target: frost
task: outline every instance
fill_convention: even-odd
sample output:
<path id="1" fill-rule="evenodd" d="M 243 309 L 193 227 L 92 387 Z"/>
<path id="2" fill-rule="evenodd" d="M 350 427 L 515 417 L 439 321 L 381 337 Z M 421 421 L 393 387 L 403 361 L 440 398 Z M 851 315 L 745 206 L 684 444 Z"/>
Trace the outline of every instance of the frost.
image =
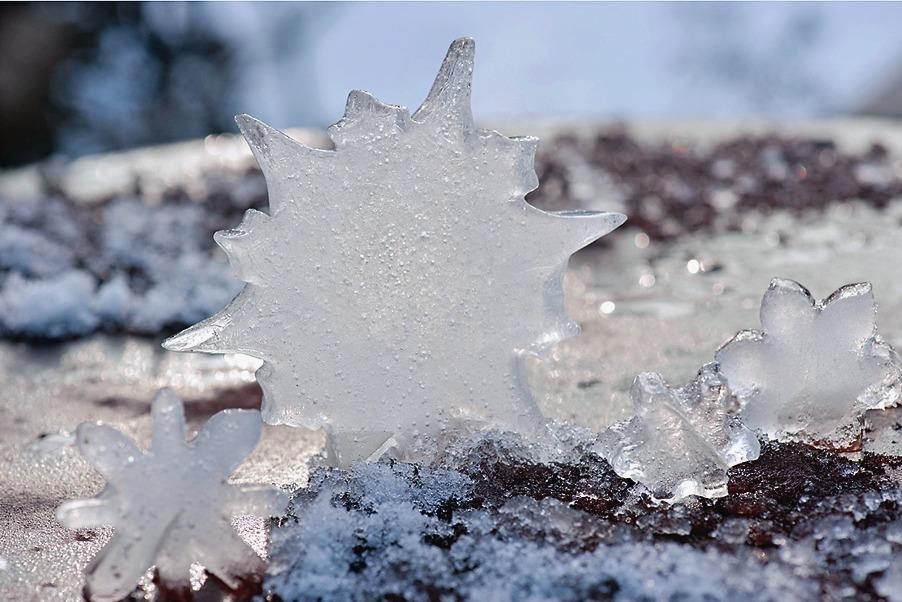
<path id="1" fill-rule="evenodd" d="M 715 362 L 702 367 L 693 383 L 681 388 L 671 388 L 658 373 L 642 373 L 634 380 L 631 391 L 635 414 L 633 418 L 614 425 L 600 437 L 599 447 L 618 475 L 638 481 L 650 489 L 655 497 L 662 500 L 675 501 L 691 495 L 707 497 L 721 497 L 727 495 L 727 469 L 734 465 L 756 459 L 761 451 L 756 436 L 741 424 L 734 414 L 732 395 Z"/>
<path id="2" fill-rule="evenodd" d="M 183 403 L 171 391 L 165 388 L 158 393 L 152 404 L 153 434 L 150 449 L 145 453 L 120 431 L 99 423 L 84 423 L 77 429 L 77 444 L 84 457 L 107 479 L 107 486 L 96 498 L 66 502 L 57 510 L 57 517 L 67 528 L 76 529 L 113 525 L 117 530 L 111 542 L 93 559 L 86 572 L 92 600 L 118 600 L 129 594 L 146 571 L 155 564 L 161 582 L 174 589 L 188 582 L 190 565 L 196 561 L 231 587 L 236 587 L 244 577 L 262 572 L 262 560 L 233 532 L 230 522 L 232 515 L 272 515 L 284 509 L 283 493 L 272 487 L 238 488 L 226 482 L 229 476 L 257 444 L 262 426 L 257 411 L 225 410 L 213 416 L 192 442 L 187 442 Z"/>
<path id="3" fill-rule="evenodd" d="M 840 288 L 824 301 L 815 301 L 807 289 L 792 280 L 774 279 L 763 297 L 760 313 L 762 331 L 743 330 L 718 350 L 716 358 L 732 390 L 742 404 L 740 416 L 744 424 L 772 438 L 847 447 L 855 443 L 861 432 L 861 417 L 865 410 L 892 406 L 900 399 L 900 363 L 896 352 L 876 334 L 876 303 L 869 283 L 851 284 Z"/>
<path id="4" fill-rule="evenodd" d="M 592 466 L 618 480 L 600 459 L 571 454 L 569 463 L 539 464 L 515 461 L 503 451 L 505 442 L 489 439 L 470 451 L 478 458 L 471 470 L 412 466 L 399 463 L 358 464 L 349 471 L 316 471 L 309 487 L 293 501 L 297 521 L 288 521 L 274 529 L 271 559 L 263 589 L 275 599 L 306 601 L 325 600 L 437 599 L 510 601 L 517 600 L 805 600 L 815 596 L 816 589 L 796 578 L 791 569 L 739 545 L 686 545 L 672 541 L 692 538 L 667 536 L 669 519 L 665 518 L 646 528 L 636 526 L 636 516 L 605 515 L 603 508 L 624 496 L 610 496 L 606 487 L 591 495 L 599 475 Z M 680 522 L 692 528 L 703 520 L 686 514 Z M 549 482 L 559 479 L 563 490 L 548 489 Z M 650 508 L 654 515 L 673 509 Z M 505 474 L 512 482 L 497 482 Z M 576 483 L 575 475 L 587 477 Z"/>
<path id="5" fill-rule="evenodd" d="M 437 436 L 449 420 L 484 420 L 517 430 L 529 430 L 538 422 L 539 412 L 521 375 L 521 356 L 540 352 L 578 330 L 563 312 L 562 279 L 570 254 L 622 224 L 623 215 L 597 212 L 546 213 L 526 203 L 523 196 L 538 185 L 533 165 L 535 138 L 507 138 L 497 132 L 475 128 L 469 106 L 474 42 L 464 38 L 453 43 L 424 104 L 412 115 L 403 107 L 384 104 L 364 91 L 350 93 L 343 119 L 328 129 L 336 151 L 315 150 L 244 114 L 236 119 L 264 173 L 268 185 L 270 214 L 249 210 L 239 228 L 217 233 L 215 239 L 228 255 L 234 271 L 247 285 L 225 310 L 166 341 L 167 349 L 213 353 L 240 352 L 265 360 L 257 377 L 264 391 L 263 415 L 266 422 L 326 429 L 353 445 L 341 462 L 368 457 L 393 436 L 403 450 L 406 441 Z"/>

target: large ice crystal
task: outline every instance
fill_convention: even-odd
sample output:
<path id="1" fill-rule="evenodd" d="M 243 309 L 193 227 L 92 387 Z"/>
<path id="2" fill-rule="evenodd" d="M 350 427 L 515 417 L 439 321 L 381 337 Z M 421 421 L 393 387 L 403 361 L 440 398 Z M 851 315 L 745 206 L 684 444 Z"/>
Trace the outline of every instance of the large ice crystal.
<path id="1" fill-rule="evenodd" d="M 264 391 L 263 415 L 266 422 L 328 429 L 335 445 L 348 441 L 353 449 L 333 450 L 344 462 L 370 457 L 392 439 L 403 449 L 405 440 L 436 436 L 450 419 L 489 421 L 512 429 L 529 430 L 540 415 L 521 375 L 521 355 L 540 352 L 578 330 L 563 311 L 562 279 L 570 254 L 622 224 L 624 215 L 598 212 L 547 213 L 526 203 L 523 196 L 538 185 L 533 163 L 537 141 L 533 138 L 511 138 L 475 127 L 469 106 L 475 42 L 464 38 L 453 42 L 424 104 L 412 115 L 403 107 L 384 104 L 366 92 L 352 91 L 343 118 L 328 130 L 337 150 L 313 150 L 247 115 L 236 119 L 266 177 L 270 214 L 249 210 L 239 228 L 215 235 L 246 287 L 223 311 L 166 341 L 167 349 L 213 353 L 240 352 L 265 360 L 257 376 Z"/>
<path id="2" fill-rule="evenodd" d="M 190 566 L 196 562 L 234 589 L 246 578 L 262 575 L 263 561 L 232 529 L 230 522 L 233 515 L 271 516 L 283 510 L 287 501 L 280 490 L 267 486 L 239 488 L 228 483 L 228 477 L 256 446 L 262 429 L 258 411 L 223 410 L 212 417 L 192 442 L 187 442 L 183 404 L 170 389 L 160 390 L 152 404 L 153 434 L 149 450 L 145 454 L 122 432 L 101 423 L 82 423 L 77 430 L 77 444 L 82 454 L 107 479 L 107 487 L 95 498 L 67 502 L 58 509 L 57 518 L 68 528 L 77 529 L 113 525 L 117 530 L 112 540 L 93 560 L 86 571 L 91 600 L 119 600 L 130 593 L 147 570 L 155 565 L 161 582 L 175 591 L 188 583 Z"/>
<path id="3" fill-rule="evenodd" d="M 745 424 L 772 438 L 822 444 L 841 448 L 851 446 L 861 434 L 861 418 L 865 410 L 893 406 L 900 399 L 900 363 L 896 352 L 878 336 L 876 328 L 876 304 L 870 283 L 849 284 L 840 288 L 823 301 L 815 301 L 809 291 L 799 283 L 784 279 L 773 279 L 765 294 L 760 309 L 761 330 L 743 330 L 717 351 L 716 358 L 732 390 L 742 404 L 741 417 Z"/>
<path id="4" fill-rule="evenodd" d="M 735 415 L 735 403 L 726 382 L 714 362 L 701 368 L 694 382 L 680 388 L 671 388 L 658 373 L 642 373 L 634 380 L 631 390 L 635 413 L 631 419 L 617 423 L 599 437 L 599 448 L 619 476 L 635 480 L 648 487 L 657 499 L 675 501 L 691 495 L 719 497 L 727 495 L 727 469 L 734 465 L 756 459 L 760 451 L 758 440 L 752 432 L 741 424 Z"/>

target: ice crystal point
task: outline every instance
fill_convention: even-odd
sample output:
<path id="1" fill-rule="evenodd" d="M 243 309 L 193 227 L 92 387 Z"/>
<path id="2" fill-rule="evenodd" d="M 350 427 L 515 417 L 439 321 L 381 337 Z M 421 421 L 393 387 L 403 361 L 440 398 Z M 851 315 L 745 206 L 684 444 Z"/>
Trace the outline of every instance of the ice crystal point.
<path id="1" fill-rule="evenodd" d="M 299 150 L 307 148 L 286 134 L 246 114 L 240 114 L 235 119 L 241 132 L 262 169 L 265 176 L 269 176 L 278 166 L 280 161 L 293 159 Z"/>
<path id="2" fill-rule="evenodd" d="M 600 450 L 620 477 L 633 479 L 648 487 L 657 499 L 675 501 L 690 495 L 721 497 L 727 494 L 727 468 L 757 458 L 760 451 L 758 440 L 752 432 L 741 425 L 735 416 L 730 391 L 714 362 L 703 367 L 694 381 L 682 388 L 671 388 L 658 373 L 643 373 L 635 378 L 631 390 L 635 411 L 634 417 L 613 426 L 599 438 Z"/>
<path id="3" fill-rule="evenodd" d="M 199 323 L 167 339 L 162 343 L 165 349 L 173 351 L 191 351 L 211 353 L 236 352 L 233 340 L 229 336 L 229 321 L 223 319 L 218 315 Z"/>
<path id="4" fill-rule="evenodd" d="M 228 477 L 256 445 L 262 429 L 258 411 L 226 410 L 213 416 L 193 441 L 187 441 L 183 403 L 171 390 L 162 389 L 152 403 L 153 432 L 149 451 L 141 452 L 132 440 L 110 426 L 84 422 L 77 430 L 77 443 L 82 455 L 107 479 L 107 487 L 95 498 L 67 502 L 57 510 L 57 519 L 69 529 L 114 526 L 117 533 L 86 569 L 88 589 L 92 600 L 120 600 L 129 594 L 143 574 L 155 564 L 161 580 L 171 585 L 188 584 L 190 564 L 196 562 L 234 588 L 242 576 L 256 574 L 262 567 L 262 561 L 231 529 L 230 521 L 233 514 L 275 515 L 283 510 L 287 501 L 283 493 L 274 487 L 238 487 L 228 484 Z"/>
<path id="5" fill-rule="evenodd" d="M 471 38 L 460 38 L 452 43 L 426 99 L 414 114 L 413 119 L 422 123 L 433 121 L 443 124 L 456 121 L 460 124 L 465 135 L 473 128 L 470 98 L 475 55 L 475 41 Z"/>
<path id="6" fill-rule="evenodd" d="M 868 409 L 892 406 L 899 400 L 902 369 L 895 351 L 876 334 L 876 303 L 870 283 L 849 284 L 840 288 L 823 301 L 816 301 L 805 287 L 791 280 L 773 279 L 764 295 L 760 313 L 762 331 L 742 331 L 718 350 L 716 357 L 732 389 L 742 405 L 741 417 L 744 423 L 770 437 L 783 440 L 796 440 L 836 447 L 846 447 L 854 443 L 861 433 L 861 416 Z"/>
<path id="7" fill-rule="evenodd" d="M 234 274 L 241 280 L 250 284 L 266 284 L 259 276 L 263 271 L 254 252 L 258 239 L 251 235 L 254 230 L 262 231 L 270 219 L 269 215 L 253 209 L 249 209 L 245 213 L 241 224 L 234 229 L 216 232 L 213 239 L 226 253 Z"/>
<path id="8" fill-rule="evenodd" d="M 626 221 L 626 216 L 621 214 L 590 211 L 560 211 L 558 212 L 546 212 L 537 216 L 539 220 L 543 220 L 542 229 L 545 240 L 536 240 L 537 244 L 548 244 L 550 254 L 556 252 L 567 256 L 591 243 L 620 226 Z"/>
<path id="9" fill-rule="evenodd" d="M 314 175 L 304 173 L 298 165 L 305 162 L 312 168 L 316 159 L 328 160 L 331 156 L 331 152 L 310 148 L 295 140 L 288 135 L 246 114 L 241 114 L 235 118 L 241 132 L 248 144 L 263 173 L 269 192 L 269 203 L 271 212 L 279 211 L 282 198 L 292 198 L 308 177 Z"/>
<path id="10" fill-rule="evenodd" d="M 399 457 L 409 457 L 403 448 L 441 437 L 449 421 L 479 420 L 527 433 L 542 417 L 521 375 L 523 353 L 540 353 L 577 330 L 564 313 L 562 280 L 570 254 L 622 224 L 624 216 L 610 213 L 547 213 L 525 203 L 524 195 L 538 185 L 534 168 L 535 138 L 508 138 L 497 132 L 474 129 L 469 107 L 474 43 L 466 38 L 453 43 L 426 100 L 414 116 L 363 91 L 350 92 L 342 119 L 328 129 L 336 150 L 316 151 L 247 116 L 237 120 L 267 178 L 270 215 L 250 210 L 238 227 L 215 235 L 246 287 L 223 311 L 166 341 L 168 350 L 245 353 L 265 360 L 257 376 L 264 393 L 262 412 L 265 422 L 328 429 L 333 462 L 343 465 L 380 454 L 391 441 Z"/>

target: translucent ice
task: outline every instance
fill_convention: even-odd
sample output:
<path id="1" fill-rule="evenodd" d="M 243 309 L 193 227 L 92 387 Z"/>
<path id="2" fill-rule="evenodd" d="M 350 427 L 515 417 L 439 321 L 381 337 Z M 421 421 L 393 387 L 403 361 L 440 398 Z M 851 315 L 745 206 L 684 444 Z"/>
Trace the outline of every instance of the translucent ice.
<path id="1" fill-rule="evenodd" d="M 744 424 L 772 438 L 846 447 L 854 443 L 861 434 L 861 416 L 867 409 L 890 407 L 900 398 L 900 362 L 896 353 L 876 333 L 876 304 L 870 283 L 844 285 L 823 301 L 815 301 L 806 288 L 792 280 L 774 279 L 765 294 L 760 309 L 761 330 L 743 330 L 717 351 L 716 358 L 734 393 L 742 404 L 741 415 Z"/>
<path id="2" fill-rule="evenodd" d="M 578 330 L 563 311 L 562 279 L 570 254 L 622 224 L 624 215 L 598 212 L 546 213 L 526 203 L 523 196 L 538 185 L 533 163 L 537 140 L 511 137 L 475 128 L 469 105 L 475 43 L 468 38 L 453 42 L 424 104 L 412 115 L 403 107 L 385 104 L 363 91 L 350 92 L 344 117 L 329 129 L 336 151 L 312 150 L 246 114 L 236 119 L 266 177 L 271 212 L 249 211 L 238 229 L 216 233 L 245 289 L 223 311 L 166 341 L 167 349 L 215 353 L 242 352 L 265 360 L 257 376 L 264 391 L 263 416 L 267 422 L 328 429 L 335 445 L 348 441 L 353 449 L 332 450 L 342 463 L 371 456 L 393 437 L 401 449 L 407 439 L 438 435 L 448 419 L 481 419 L 514 429 L 530 429 L 539 413 L 521 375 L 521 355 L 541 351 Z"/>
<path id="3" fill-rule="evenodd" d="M 111 524 L 117 530 L 112 540 L 93 560 L 86 571 L 91 600 L 118 600 L 129 594 L 149 568 L 155 565 L 161 581 L 173 590 L 188 584 L 190 564 L 198 562 L 232 588 L 238 586 L 243 577 L 261 574 L 262 560 L 232 529 L 230 522 L 232 515 L 272 515 L 282 510 L 287 502 L 280 490 L 270 487 L 238 488 L 228 483 L 228 477 L 257 444 L 262 429 L 258 411 L 226 410 L 213 415 L 193 441 L 187 442 L 183 404 L 171 390 L 162 389 L 152 404 L 153 434 L 149 451 L 143 453 L 131 439 L 112 427 L 97 423 L 83 423 L 77 430 L 77 443 L 82 454 L 107 479 L 107 486 L 96 498 L 66 502 L 57 510 L 57 517 L 67 528 L 92 528 Z"/>
<path id="4" fill-rule="evenodd" d="M 741 424 L 734 414 L 735 405 L 728 387 L 716 364 L 711 362 L 702 368 L 693 382 L 681 388 L 671 388 L 658 373 L 642 373 L 634 380 L 631 391 L 635 412 L 634 418 L 616 424 L 602 434 L 599 440 L 601 453 L 606 457 L 618 475 L 635 480 L 647 486 L 658 499 L 673 501 L 692 495 L 714 498 L 727 495 L 727 468 L 740 463 L 756 459 L 760 451 L 758 440 L 752 432 Z"/>

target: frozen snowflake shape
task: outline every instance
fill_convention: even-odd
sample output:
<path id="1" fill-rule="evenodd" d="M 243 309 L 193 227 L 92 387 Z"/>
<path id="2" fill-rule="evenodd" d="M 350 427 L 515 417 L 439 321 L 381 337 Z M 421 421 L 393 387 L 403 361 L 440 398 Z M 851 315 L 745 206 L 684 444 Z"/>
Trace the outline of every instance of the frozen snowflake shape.
<path id="1" fill-rule="evenodd" d="M 867 409 L 888 407 L 898 402 L 900 395 L 900 363 L 896 352 L 876 334 L 876 303 L 869 282 L 842 286 L 824 301 L 816 301 L 805 287 L 791 280 L 773 279 L 763 298 L 760 311 L 761 330 L 743 330 L 717 351 L 716 358 L 734 393 L 742 403 L 741 418 L 745 424 L 772 438 L 783 440 L 795 440 L 841 448 L 854 444 L 861 434 L 861 417 Z"/>
<path id="2" fill-rule="evenodd" d="M 167 349 L 216 353 L 239 352 L 265 360 L 257 376 L 264 392 L 263 417 L 269 423 L 325 429 L 354 444 L 342 457 L 368 458 L 392 438 L 398 442 L 439 435 L 449 420 L 484 420 L 517 430 L 532 428 L 541 416 L 521 374 L 523 354 L 540 352 L 579 330 L 564 314 L 562 280 L 570 254 L 621 225 L 624 215 L 598 212 L 547 213 L 526 203 L 523 196 L 538 185 L 533 166 L 536 138 L 508 138 L 494 131 L 475 128 L 469 105 L 475 42 L 464 38 L 453 42 L 424 104 L 412 115 L 403 107 L 385 104 L 363 91 L 350 92 L 343 118 L 327 130 L 337 150 L 312 150 L 246 114 L 236 120 L 263 171 L 269 190 L 269 214 L 249 210 L 239 228 L 215 234 L 245 288 L 223 311 L 164 342 Z"/>
<path id="3" fill-rule="evenodd" d="M 231 588 L 237 588 L 245 578 L 262 574 L 262 560 L 232 529 L 230 522 L 232 515 L 270 516 L 282 511 L 287 501 L 283 493 L 273 487 L 238 487 L 228 484 L 228 477 L 257 445 L 262 427 L 258 411 L 226 410 L 213 415 L 193 441 L 187 442 L 183 404 L 170 389 L 159 391 L 152 404 L 153 432 L 150 448 L 145 454 L 127 437 L 112 427 L 97 423 L 82 423 L 77 430 L 77 444 L 83 456 L 107 479 L 107 486 L 96 498 L 66 502 L 57 511 L 57 519 L 70 529 L 89 528 L 111 525 L 117 529 L 113 538 L 86 568 L 88 590 L 92 600 L 120 600 L 130 593 L 147 570 L 155 565 L 161 582 L 170 590 L 187 588 L 191 563 L 197 562 Z"/>
<path id="4" fill-rule="evenodd" d="M 710 498 L 726 496 L 727 492 L 728 469 L 734 465 L 756 459 L 760 451 L 759 443 L 754 433 L 742 425 L 734 414 L 736 404 L 716 363 L 709 363 L 702 368 L 693 382 L 681 388 L 670 388 L 658 373 L 643 373 L 635 378 L 631 390 L 635 413 L 631 419 L 616 424 L 602 434 L 599 440 L 599 449 L 619 476 L 632 479 L 648 487 L 656 499 L 673 502 L 692 495 Z"/>

